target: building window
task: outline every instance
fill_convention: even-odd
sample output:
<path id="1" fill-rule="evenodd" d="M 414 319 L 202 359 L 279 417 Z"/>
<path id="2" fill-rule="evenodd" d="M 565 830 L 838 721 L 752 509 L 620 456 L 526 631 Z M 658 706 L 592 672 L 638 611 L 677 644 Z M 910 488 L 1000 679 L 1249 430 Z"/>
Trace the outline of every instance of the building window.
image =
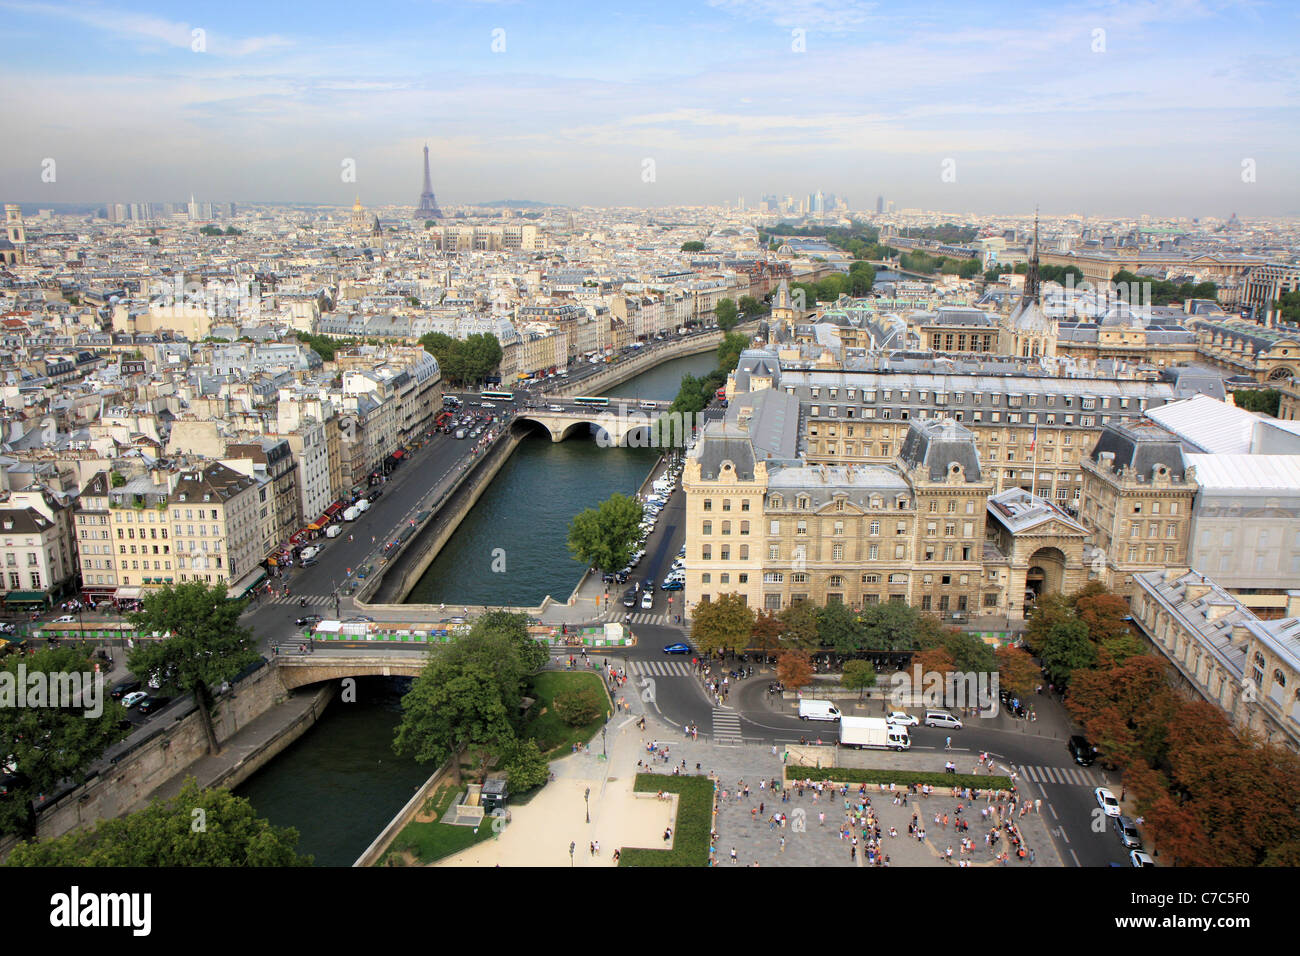
<path id="1" fill-rule="evenodd" d="M 712 503 L 710 499 L 704 499 L 703 504 L 703 511 L 712 511 Z"/>
<path id="2" fill-rule="evenodd" d="M 702 535 L 712 535 L 712 525 L 711 521 L 705 521 L 702 525 Z"/>

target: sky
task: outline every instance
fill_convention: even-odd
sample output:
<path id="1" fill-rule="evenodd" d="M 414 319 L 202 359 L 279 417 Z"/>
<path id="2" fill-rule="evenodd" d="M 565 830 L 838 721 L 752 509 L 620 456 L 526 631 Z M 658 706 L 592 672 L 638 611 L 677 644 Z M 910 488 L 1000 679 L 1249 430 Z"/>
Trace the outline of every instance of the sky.
<path id="1" fill-rule="evenodd" d="M 421 188 L 422 145 L 429 143 L 434 189 L 441 205 L 514 198 L 577 205 L 657 207 L 758 200 L 762 194 L 805 196 L 818 190 L 845 197 L 854 209 L 874 209 L 877 194 L 907 207 L 982 214 L 1073 213 L 1095 216 L 1291 216 L 1300 214 L 1300 3 L 1192 0 L 874 3 L 855 0 L 601 0 L 411 0 L 248 2 L 0 0 L 1 197 L 8 202 L 118 202 L 199 199 L 414 206 Z"/>

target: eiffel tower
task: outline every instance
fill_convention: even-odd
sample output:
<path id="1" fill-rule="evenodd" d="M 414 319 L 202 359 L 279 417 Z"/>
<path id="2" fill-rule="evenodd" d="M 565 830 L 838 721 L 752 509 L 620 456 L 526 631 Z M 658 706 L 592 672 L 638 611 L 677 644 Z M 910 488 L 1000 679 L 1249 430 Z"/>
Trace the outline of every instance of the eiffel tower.
<path id="1" fill-rule="evenodd" d="M 420 196 L 420 201 L 415 213 L 416 218 L 425 220 L 442 218 L 442 213 L 438 206 L 432 189 L 429 164 L 429 151 L 427 143 L 424 147 L 424 173 L 423 190 Z"/>

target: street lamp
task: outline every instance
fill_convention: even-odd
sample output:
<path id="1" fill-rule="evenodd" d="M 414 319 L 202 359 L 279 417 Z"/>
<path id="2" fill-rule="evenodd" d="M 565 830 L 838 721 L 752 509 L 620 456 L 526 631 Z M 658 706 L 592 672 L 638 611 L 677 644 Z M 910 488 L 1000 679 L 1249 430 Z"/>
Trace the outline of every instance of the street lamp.
<path id="1" fill-rule="evenodd" d="M 569 853 L 571 862 L 571 869 L 573 865 L 573 860 L 576 846 L 576 842 L 571 841 L 569 849 Z"/>
<path id="2" fill-rule="evenodd" d="M 585 791 L 584 795 L 584 799 L 586 806 L 586 822 L 590 824 L 589 806 L 589 802 L 590 788 L 588 787 Z"/>
<path id="3" fill-rule="evenodd" d="M 606 737 L 607 727 L 602 725 L 602 756 L 605 757 L 607 756 L 606 747 Z"/>

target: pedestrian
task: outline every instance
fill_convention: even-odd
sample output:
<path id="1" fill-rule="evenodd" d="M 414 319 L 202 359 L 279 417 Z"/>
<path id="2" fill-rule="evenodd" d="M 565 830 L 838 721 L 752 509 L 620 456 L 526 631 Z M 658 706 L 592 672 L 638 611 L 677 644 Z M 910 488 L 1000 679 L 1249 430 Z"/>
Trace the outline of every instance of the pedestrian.
<path id="1" fill-rule="evenodd" d="M 593 841 L 589 845 L 590 854 L 593 858 L 595 855 L 595 845 Z"/>
<path id="2" fill-rule="evenodd" d="M 949 735 L 945 740 L 945 750 L 951 750 L 951 738 Z"/>
<path id="3" fill-rule="evenodd" d="M 600 845 L 597 839 L 594 843 L 595 856 L 599 856 L 600 850 Z"/>
<path id="4" fill-rule="evenodd" d="M 730 851 L 730 855 L 731 861 L 733 865 L 737 863 L 737 852 L 735 847 L 733 846 Z"/>

